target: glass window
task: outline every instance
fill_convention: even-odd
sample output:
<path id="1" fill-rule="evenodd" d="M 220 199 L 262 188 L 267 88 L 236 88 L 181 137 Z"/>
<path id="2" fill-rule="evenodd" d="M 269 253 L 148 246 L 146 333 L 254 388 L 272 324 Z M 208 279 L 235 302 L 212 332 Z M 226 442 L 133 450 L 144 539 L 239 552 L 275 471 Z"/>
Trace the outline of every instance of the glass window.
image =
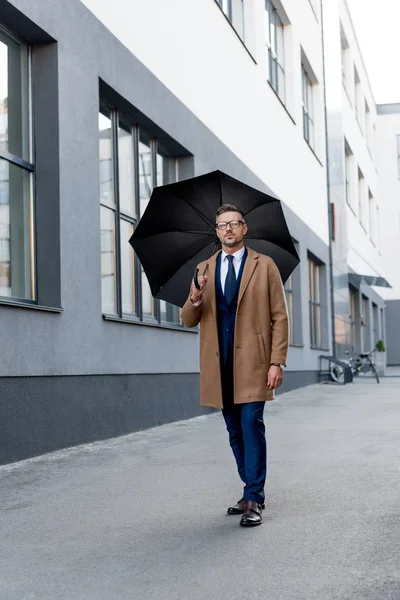
<path id="1" fill-rule="evenodd" d="M 350 342 L 353 352 L 355 351 L 357 346 L 356 331 L 357 300 L 358 296 L 356 291 L 349 287 L 349 300 L 350 312 L 349 316 L 350 326 L 350 334 L 351 338 Z"/>
<path id="2" fill-rule="evenodd" d="M 275 8 L 270 0 L 266 0 L 265 7 L 264 21 L 265 27 L 265 42 L 266 54 L 267 74 L 268 80 L 276 93 L 284 104 L 286 100 L 285 91 L 285 72 L 284 49 L 284 26 Z"/>
<path id="3" fill-rule="evenodd" d="M 321 288 L 320 265 L 311 259 L 308 259 L 309 281 L 309 296 L 310 330 L 310 342 L 312 347 L 319 348 L 322 346 L 322 332 L 321 309 Z"/>
<path id="4" fill-rule="evenodd" d="M 241 39 L 244 40 L 244 0 L 217 0 L 217 2 L 234 28 Z"/>
<path id="5" fill-rule="evenodd" d="M 121 220 L 120 252 L 121 256 L 121 278 L 122 300 L 122 313 L 127 314 L 137 314 L 136 299 L 135 276 L 135 264 L 133 251 L 129 243 L 129 240 L 133 233 L 134 229 L 134 224 L 128 221 Z"/>
<path id="6" fill-rule="evenodd" d="M 366 193 L 365 180 L 362 172 L 358 168 L 358 188 L 359 218 L 359 222 L 366 231 L 367 226 L 366 221 Z"/>
<path id="7" fill-rule="evenodd" d="M 348 71 L 349 49 L 349 45 L 346 38 L 342 25 L 340 25 L 341 41 L 341 56 L 342 78 L 342 82 L 344 87 L 347 92 L 348 89 Z"/>
<path id="8" fill-rule="evenodd" d="M 363 346 L 362 347 L 362 352 L 367 352 L 370 350 L 369 345 L 369 303 L 368 298 L 362 295 L 362 306 L 361 325 L 362 335 L 361 337 Z"/>
<path id="9" fill-rule="evenodd" d="M 129 244 L 129 240 L 140 217 L 146 210 L 154 185 L 162 185 L 176 181 L 176 160 L 167 154 L 155 138 L 151 138 L 135 124 L 122 117 L 116 109 L 110 110 L 102 103 L 99 116 L 99 173 L 100 181 L 102 308 L 104 314 L 128 317 L 151 322 L 163 322 L 181 325 L 179 308 L 162 301 L 153 298 L 147 278 L 143 269 Z"/>
<path id="10" fill-rule="evenodd" d="M 35 293 L 33 187 L 34 166 L 31 161 L 30 112 L 30 49 L 0 28 L 0 296 L 22 300 L 35 301 Z"/>
<path id="11" fill-rule="evenodd" d="M 115 253 L 115 212 L 103 206 L 101 206 L 100 220 L 101 232 L 101 268 L 102 300 L 103 310 L 105 313 L 112 314 L 116 313 L 116 284 Z"/>
<path id="12" fill-rule="evenodd" d="M 304 137 L 308 144 L 314 149 L 314 119 L 313 96 L 313 85 L 304 65 L 302 65 L 302 88 L 303 110 L 303 129 Z"/>
<path id="13" fill-rule="evenodd" d="M 353 155 L 351 150 L 345 139 L 345 187 L 346 201 L 349 206 L 352 207 L 352 166 L 353 164 L 352 159 Z"/>
<path id="14" fill-rule="evenodd" d="M 112 140 L 112 133 L 111 120 L 109 114 L 99 113 L 99 158 L 100 180 L 100 203 L 107 205 L 114 205 L 114 195 L 113 168 L 112 157 L 113 153 Z"/>
<path id="15" fill-rule="evenodd" d="M 365 101 L 362 90 L 360 78 L 358 72 L 356 68 L 354 68 L 354 92 L 355 108 L 356 118 L 362 132 L 364 132 L 365 118 Z"/>
<path id="16" fill-rule="evenodd" d="M 136 214 L 135 198 L 134 183 L 134 144 L 132 132 L 132 128 L 126 125 L 120 120 L 118 130 L 118 159 L 120 212 L 132 216 Z"/>
<path id="17" fill-rule="evenodd" d="M 375 229 L 375 203 L 374 198 L 370 190 L 368 190 L 369 212 L 369 230 L 370 238 L 373 244 L 375 245 L 376 240 Z"/>

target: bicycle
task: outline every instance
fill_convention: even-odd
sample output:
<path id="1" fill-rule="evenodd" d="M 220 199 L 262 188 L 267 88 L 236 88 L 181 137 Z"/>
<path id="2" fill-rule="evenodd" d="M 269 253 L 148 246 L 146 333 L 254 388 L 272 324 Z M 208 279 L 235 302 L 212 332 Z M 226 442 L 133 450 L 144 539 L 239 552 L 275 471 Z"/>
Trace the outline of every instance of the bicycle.
<path id="1" fill-rule="evenodd" d="M 355 356 L 347 352 L 345 353 L 349 355 L 349 360 L 343 360 L 340 362 L 344 363 L 350 367 L 353 375 L 352 377 L 371 372 L 378 384 L 380 383 L 378 374 L 372 360 L 371 355 L 376 351 L 374 349 L 367 353 L 362 353 Z M 338 383 L 343 383 L 344 379 L 344 367 L 337 363 L 331 365 L 330 374 L 333 380 Z"/>

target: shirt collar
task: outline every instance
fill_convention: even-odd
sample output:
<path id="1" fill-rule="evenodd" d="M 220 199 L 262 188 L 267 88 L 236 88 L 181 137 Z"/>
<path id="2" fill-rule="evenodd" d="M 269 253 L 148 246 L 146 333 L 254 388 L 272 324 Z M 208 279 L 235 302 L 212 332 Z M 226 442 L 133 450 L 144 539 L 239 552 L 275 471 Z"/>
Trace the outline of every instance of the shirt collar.
<path id="1" fill-rule="evenodd" d="M 245 247 L 243 246 L 242 248 L 237 251 L 233 254 L 234 257 L 239 263 L 243 257 L 245 251 Z M 226 260 L 224 259 L 229 255 L 224 251 L 222 250 L 222 260 Z"/>

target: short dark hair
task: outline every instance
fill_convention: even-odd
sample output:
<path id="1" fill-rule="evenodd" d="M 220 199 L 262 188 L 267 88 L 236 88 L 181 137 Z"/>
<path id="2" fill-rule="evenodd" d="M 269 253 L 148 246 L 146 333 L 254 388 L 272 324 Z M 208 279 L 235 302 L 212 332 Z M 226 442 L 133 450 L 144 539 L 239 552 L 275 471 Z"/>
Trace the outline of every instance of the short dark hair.
<path id="1" fill-rule="evenodd" d="M 231 204 L 226 203 L 221 205 L 218 209 L 216 213 L 216 217 L 217 217 L 226 212 L 239 212 L 242 217 L 243 221 L 245 221 L 244 213 L 243 212 L 240 208 L 236 206 Z"/>

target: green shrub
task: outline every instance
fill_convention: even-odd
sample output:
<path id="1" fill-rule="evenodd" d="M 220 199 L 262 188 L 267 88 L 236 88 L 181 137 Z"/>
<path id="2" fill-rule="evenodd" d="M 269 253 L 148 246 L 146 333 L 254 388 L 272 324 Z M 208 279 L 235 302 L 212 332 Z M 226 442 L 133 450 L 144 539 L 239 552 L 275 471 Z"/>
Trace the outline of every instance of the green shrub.
<path id="1" fill-rule="evenodd" d="M 382 340 L 378 340 L 376 344 L 376 349 L 380 352 L 385 352 L 385 346 L 383 341 Z"/>

